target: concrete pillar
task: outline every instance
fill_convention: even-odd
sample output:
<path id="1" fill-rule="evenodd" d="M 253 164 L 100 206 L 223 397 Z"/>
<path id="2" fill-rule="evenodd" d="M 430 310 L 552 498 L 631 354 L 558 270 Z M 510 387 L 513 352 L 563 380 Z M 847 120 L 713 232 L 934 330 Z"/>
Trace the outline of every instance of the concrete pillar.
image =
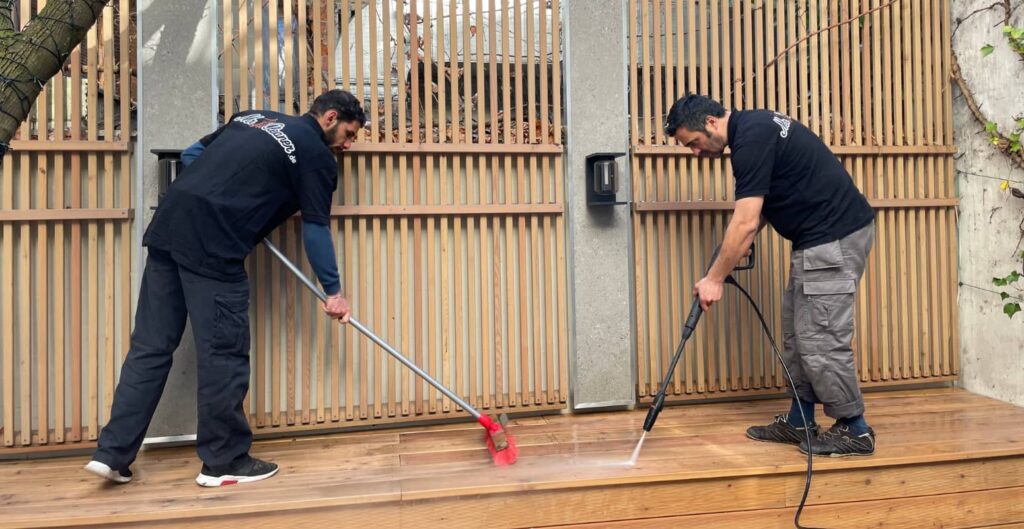
<path id="1" fill-rule="evenodd" d="M 628 205 L 606 206 L 588 206 L 585 183 L 585 158 L 594 153 L 628 152 L 626 2 L 570 0 L 564 3 L 566 114 L 567 147 L 566 151 L 568 263 L 572 284 L 570 304 L 573 410 L 632 406 L 636 401 L 634 360 L 631 214 Z M 631 196 L 628 156 L 616 161 L 620 182 L 619 199 Z"/>
<path id="2" fill-rule="evenodd" d="M 138 76 L 138 138 L 135 155 L 136 193 L 135 199 L 136 217 L 135 244 L 140 245 L 142 234 L 152 215 L 151 207 L 157 204 L 157 158 L 150 151 L 154 149 L 182 149 L 216 128 L 217 93 L 213 67 L 219 47 L 216 41 L 217 5 L 214 0 L 194 0 L 174 1 L 140 0 L 138 6 L 139 71 Z M 196 354 L 191 330 L 187 329 L 175 355 L 173 368 L 159 406 L 146 438 L 195 434 L 196 423 Z M 135 278 L 137 294 L 145 261 L 145 249 L 135 255 Z"/>

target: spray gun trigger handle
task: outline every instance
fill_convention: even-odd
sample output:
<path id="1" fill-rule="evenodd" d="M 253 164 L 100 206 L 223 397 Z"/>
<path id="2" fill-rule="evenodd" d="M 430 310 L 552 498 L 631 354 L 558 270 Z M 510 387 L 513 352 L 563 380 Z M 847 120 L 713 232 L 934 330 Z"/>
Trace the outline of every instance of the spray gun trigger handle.
<path id="1" fill-rule="evenodd" d="M 755 257 L 754 257 L 756 248 L 754 243 L 752 243 L 749 249 L 749 253 L 746 257 L 745 261 L 734 268 L 734 271 L 749 270 L 753 268 L 755 261 Z"/>

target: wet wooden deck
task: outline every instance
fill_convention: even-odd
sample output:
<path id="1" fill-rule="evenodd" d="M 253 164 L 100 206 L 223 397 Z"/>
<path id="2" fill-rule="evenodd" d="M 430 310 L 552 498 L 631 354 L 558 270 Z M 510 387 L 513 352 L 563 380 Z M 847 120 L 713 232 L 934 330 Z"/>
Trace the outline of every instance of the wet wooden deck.
<path id="1" fill-rule="evenodd" d="M 279 463 L 280 474 L 263 482 L 210 489 L 200 488 L 192 481 L 201 466 L 192 447 L 145 450 L 134 465 L 135 481 L 115 486 L 82 471 L 86 457 L 0 462 L 0 527 L 102 526 L 107 527 L 273 527 L 526 527 L 549 526 L 596 527 L 792 527 L 792 517 L 802 489 L 806 458 L 793 447 L 750 441 L 743 433 L 748 425 L 766 422 L 789 405 L 783 400 L 677 406 L 665 409 L 634 466 L 627 463 L 640 435 L 645 410 L 513 419 L 510 428 L 521 451 L 518 463 L 510 467 L 494 467 L 482 439 L 482 429 L 471 423 L 258 441 L 252 454 Z M 815 460 L 815 476 L 803 525 L 821 527 L 981 527 L 1024 522 L 1024 409 L 954 389 L 868 394 L 867 418 L 879 436 L 875 456 Z M 832 422 L 819 414 L 819 422 L 826 426 Z"/>

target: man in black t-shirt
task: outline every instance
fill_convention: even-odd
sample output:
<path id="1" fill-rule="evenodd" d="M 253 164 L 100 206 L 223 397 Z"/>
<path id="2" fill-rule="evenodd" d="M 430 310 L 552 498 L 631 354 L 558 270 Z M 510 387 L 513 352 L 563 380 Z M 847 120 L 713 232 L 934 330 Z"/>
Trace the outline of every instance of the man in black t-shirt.
<path id="1" fill-rule="evenodd" d="M 791 412 L 778 415 L 770 425 L 749 427 L 747 436 L 756 440 L 794 444 L 817 455 L 870 455 L 875 449 L 875 433 L 864 421 L 864 402 L 858 385 L 852 349 L 855 292 L 874 238 L 874 212 L 836 157 L 818 137 L 789 116 L 767 110 L 727 112 L 719 102 L 692 93 L 674 103 L 667 118 L 666 132 L 698 156 L 720 157 L 728 146 L 735 180 L 735 208 L 715 263 L 693 289 L 704 311 L 721 298 L 724 280 L 750 248 L 757 233 L 767 223 L 793 244 L 789 283 L 783 297 L 784 362 L 793 377 Z M 825 414 L 837 420 L 834 426 L 819 435 L 814 419 L 815 402 L 823 404 Z M 809 428 L 818 438 L 807 448 L 804 431 Z"/>
<path id="2" fill-rule="evenodd" d="M 331 234 L 328 225 L 338 174 L 337 156 L 349 148 L 367 118 L 356 97 L 342 90 L 331 90 L 317 97 L 306 115 L 290 116 L 271 111 L 245 111 L 231 117 L 227 123 L 186 150 L 182 157 L 187 169 L 170 185 L 142 239 L 148 250 L 131 341 L 114 396 L 110 417 L 99 436 L 98 447 L 85 470 L 119 483 L 131 481 L 130 465 L 134 461 L 159 400 L 187 319 L 191 323 L 197 351 L 198 403 L 197 452 L 204 464 L 195 482 L 205 487 L 263 480 L 276 474 L 278 466 L 249 456 L 252 437 L 243 403 L 250 380 L 248 303 L 250 290 L 243 261 L 255 245 L 292 215 L 301 211 L 304 245 L 310 263 L 328 297 L 322 310 L 343 323 L 349 319 L 349 305 L 341 289 Z"/>

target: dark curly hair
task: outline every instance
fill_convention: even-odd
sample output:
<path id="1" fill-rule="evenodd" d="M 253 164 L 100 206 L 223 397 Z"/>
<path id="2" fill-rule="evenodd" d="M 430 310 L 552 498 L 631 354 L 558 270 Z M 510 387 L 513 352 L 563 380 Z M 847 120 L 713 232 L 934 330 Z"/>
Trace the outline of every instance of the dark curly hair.
<path id="1" fill-rule="evenodd" d="M 706 126 L 706 117 L 711 116 L 720 118 L 725 115 L 725 108 L 718 102 L 705 96 L 694 94 L 688 94 L 674 103 L 669 112 L 666 120 L 665 131 L 669 136 L 674 136 L 678 128 L 681 127 L 691 131 L 707 133 Z"/>
<path id="2" fill-rule="evenodd" d="M 354 95 L 347 91 L 339 89 L 333 89 L 322 94 L 315 99 L 309 109 L 309 113 L 317 117 L 330 110 L 337 111 L 339 120 L 345 122 L 357 121 L 361 127 L 367 123 L 366 114 L 359 101 Z"/>

